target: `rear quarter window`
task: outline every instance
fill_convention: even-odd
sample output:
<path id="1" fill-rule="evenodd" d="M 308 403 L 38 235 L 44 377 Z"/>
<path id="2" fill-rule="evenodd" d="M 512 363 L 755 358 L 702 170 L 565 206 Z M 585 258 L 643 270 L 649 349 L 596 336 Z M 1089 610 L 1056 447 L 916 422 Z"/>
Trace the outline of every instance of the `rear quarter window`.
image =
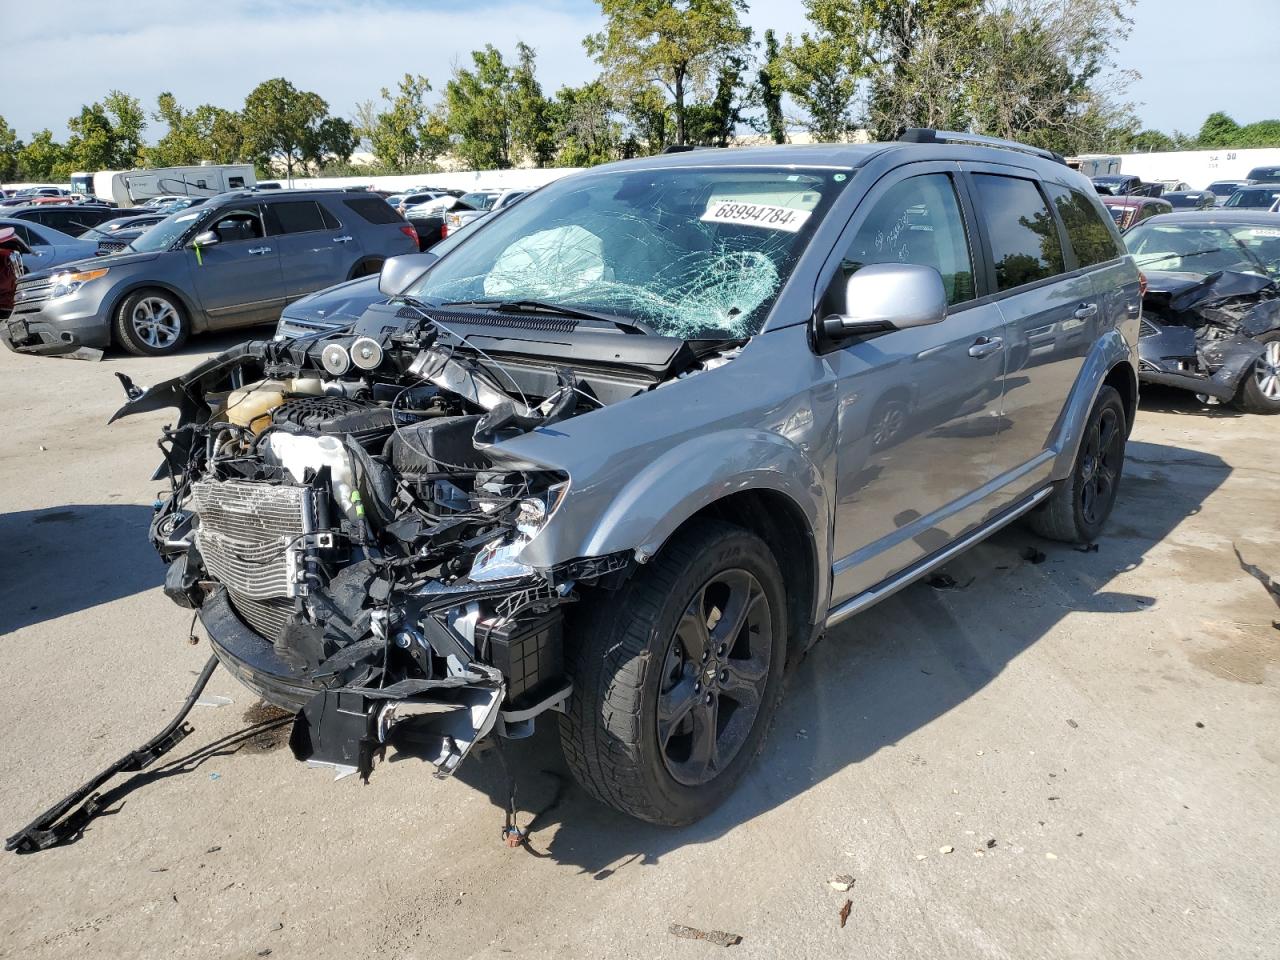
<path id="1" fill-rule="evenodd" d="M 1065 264 L 1056 222 L 1035 182 L 1017 177 L 985 174 L 974 174 L 979 200 L 979 214 L 986 225 L 998 290 L 1003 291 L 1043 280 L 1065 272 Z"/>
<path id="2" fill-rule="evenodd" d="M 404 222 L 404 218 L 390 205 L 379 197 L 355 197 L 343 200 L 344 205 L 353 211 L 367 222 L 375 224 L 392 224 Z"/>
<path id="3" fill-rule="evenodd" d="M 1083 194 L 1075 190 L 1051 184 L 1046 184 L 1048 192 L 1065 227 L 1079 267 L 1085 268 L 1123 256 L 1127 252 L 1112 230 L 1102 218 L 1096 203 Z"/>

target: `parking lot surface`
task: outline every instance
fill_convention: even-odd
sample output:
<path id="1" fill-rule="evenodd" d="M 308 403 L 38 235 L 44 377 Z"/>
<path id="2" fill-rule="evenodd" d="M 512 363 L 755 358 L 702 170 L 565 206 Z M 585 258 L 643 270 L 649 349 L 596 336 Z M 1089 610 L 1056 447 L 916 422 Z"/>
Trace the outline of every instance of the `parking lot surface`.
<path id="1" fill-rule="evenodd" d="M 1280 480 L 1275 419 L 1198 408 L 1188 395 L 1152 392 L 1143 399 L 1116 511 L 1095 553 L 1046 542 L 1017 525 L 832 633 L 788 676 L 786 697 L 754 770 L 724 808 L 695 826 L 676 830 L 640 825 L 594 803 L 570 781 L 550 722 L 529 741 L 506 744 L 532 851 L 501 845 L 503 777 L 493 752 L 467 760 L 454 780 L 436 781 L 419 761 L 380 764 L 368 786 L 294 763 L 276 716 L 220 670 L 190 720 L 197 730 L 73 845 L 31 856 L 0 857 L 0 957 L 535 957 L 709 957 L 722 948 L 671 936 L 670 923 L 740 935 L 733 957 L 1247 958 L 1277 956 L 1280 877 L 1280 629 Z M 123 399 L 114 371 L 148 385 L 235 341 L 204 337 L 177 358 L 88 363 L 0 354 L 6 428 L 0 433 L 0 678 L 0 815 L 6 836 L 81 781 L 158 731 L 180 704 L 210 650 L 187 642 L 191 618 L 161 594 L 162 567 L 146 540 L 162 412 L 105 426 Z M 845 893 L 827 880 L 847 873 L 856 883 Z"/>

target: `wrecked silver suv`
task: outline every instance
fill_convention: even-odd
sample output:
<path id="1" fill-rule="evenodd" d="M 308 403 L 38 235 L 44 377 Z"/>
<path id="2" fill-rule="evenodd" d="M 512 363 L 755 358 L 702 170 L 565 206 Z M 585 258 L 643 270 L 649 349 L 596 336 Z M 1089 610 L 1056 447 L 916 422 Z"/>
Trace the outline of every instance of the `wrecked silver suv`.
<path id="1" fill-rule="evenodd" d="M 151 536 L 168 565 L 165 592 L 198 613 L 220 662 L 262 698 L 295 712 L 294 755 L 368 774 L 387 748 L 423 756 L 448 776 L 482 737 L 524 737 L 540 714 L 556 712 L 568 765 L 591 794 L 638 819 L 678 825 L 708 813 L 734 786 L 760 747 L 786 666 L 832 625 L 869 606 L 1025 512 L 1043 534 L 1071 541 L 1096 538 L 1114 502 L 1136 397 L 1138 274 L 1088 182 L 1052 156 L 1012 144 L 968 145 L 923 131 L 911 143 L 685 152 L 600 167 L 542 188 L 402 283 L 412 260 L 390 261 L 382 277 L 389 302 L 374 304 L 349 329 L 238 347 L 131 399 L 120 415 L 175 405 L 182 415 L 162 440 L 170 489 L 158 504 Z"/>

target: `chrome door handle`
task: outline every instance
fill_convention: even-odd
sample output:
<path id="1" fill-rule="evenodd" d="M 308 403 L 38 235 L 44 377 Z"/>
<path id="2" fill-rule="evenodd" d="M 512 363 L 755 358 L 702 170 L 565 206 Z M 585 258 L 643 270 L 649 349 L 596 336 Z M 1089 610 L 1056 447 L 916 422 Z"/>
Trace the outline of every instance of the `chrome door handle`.
<path id="1" fill-rule="evenodd" d="M 1096 303 L 1081 304 L 1075 311 L 1073 315 L 1077 319 L 1085 320 L 1093 317 L 1096 315 L 1098 308 Z"/>
<path id="2" fill-rule="evenodd" d="M 344 243 L 349 242 L 354 238 L 348 235 L 333 238 L 333 242 L 338 243 Z"/>
<path id="3" fill-rule="evenodd" d="M 264 247 L 250 248 L 246 251 L 251 255 L 263 255 L 272 252 L 272 248 L 268 246 L 262 246 Z"/>
<path id="4" fill-rule="evenodd" d="M 969 356 L 975 358 L 982 358 L 988 356 L 997 352 L 1003 348 L 1003 340 L 999 337 L 979 337 L 968 349 Z"/>

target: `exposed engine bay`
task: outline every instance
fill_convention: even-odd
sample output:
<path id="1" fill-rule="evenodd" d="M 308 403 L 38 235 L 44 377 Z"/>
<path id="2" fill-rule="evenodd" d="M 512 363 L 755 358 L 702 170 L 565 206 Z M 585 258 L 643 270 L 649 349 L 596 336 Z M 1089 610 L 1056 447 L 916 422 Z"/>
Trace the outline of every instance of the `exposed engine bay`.
<path id="1" fill-rule="evenodd" d="M 556 512 L 571 478 L 503 450 L 503 441 L 621 400 L 712 364 L 681 339 L 633 335 L 525 310 L 427 319 L 418 309 L 384 305 L 368 311 L 355 330 L 319 337 L 245 344 L 206 362 L 185 376 L 143 391 L 122 376 L 130 401 L 118 416 L 177 405 L 182 419 L 159 440 L 170 490 L 157 501 L 150 537 L 168 566 L 164 591 L 178 604 L 196 609 L 217 657 L 236 677 L 268 701 L 297 713 L 290 744 L 296 757 L 367 776 L 386 745 L 433 761 L 440 776 L 451 774 L 475 742 L 489 735 L 528 736 L 537 713 L 562 708 L 572 689 L 564 670 L 563 608 L 587 589 L 607 589 L 621 582 L 635 561 L 631 553 L 576 558 L 542 569 L 523 564 L 520 554 Z"/>
<path id="2" fill-rule="evenodd" d="M 1236 399 L 1246 378 L 1251 375 L 1266 346 L 1256 338 L 1280 328 L 1280 287 L 1272 279 L 1253 273 L 1218 271 L 1205 276 L 1184 273 L 1151 271 L 1147 273 L 1148 286 L 1143 302 L 1143 318 L 1139 341 L 1140 377 L 1143 381 L 1176 387 L 1224 401 Z"/>

